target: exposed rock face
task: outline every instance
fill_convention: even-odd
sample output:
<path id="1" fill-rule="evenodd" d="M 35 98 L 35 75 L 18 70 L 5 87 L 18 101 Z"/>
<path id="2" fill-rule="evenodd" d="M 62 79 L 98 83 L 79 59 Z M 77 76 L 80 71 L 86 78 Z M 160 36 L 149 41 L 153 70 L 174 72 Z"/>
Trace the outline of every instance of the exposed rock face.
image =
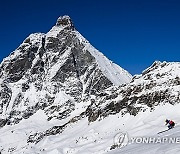
<path id="1" fill-rule="evenodd" d="M 73 24 L 72 21 L 69 16 L 63 16 L 59 17 L 56 23 L 56 26 L 62 26 L 67 28 L 65 29 L 74 30 L 75 29 Z"/>

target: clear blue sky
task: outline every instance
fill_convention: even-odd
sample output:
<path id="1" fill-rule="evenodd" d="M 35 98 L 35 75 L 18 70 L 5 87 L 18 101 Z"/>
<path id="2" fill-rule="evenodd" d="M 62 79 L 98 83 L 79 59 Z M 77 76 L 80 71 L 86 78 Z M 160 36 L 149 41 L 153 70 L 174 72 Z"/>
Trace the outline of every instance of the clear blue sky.
<path id="1" fill-rule="evenodd" d="M 110 59 L 133 74 L 139 74 L 156 60 L 165 61 L 180 61 L 180 0 L 29 0 L 31 1 L 23 0 L 5 0 L 1 1 L 0 8 L 0 62 L 5 57 L 9 55 L 11 51 L 17 48 L 28 35 L 35 32 L 48 32 L 55 23 L 58 17 L 62 15 L 69 15 L 72 19 L 77 30 L 95 46 L 99 50 Z"/>

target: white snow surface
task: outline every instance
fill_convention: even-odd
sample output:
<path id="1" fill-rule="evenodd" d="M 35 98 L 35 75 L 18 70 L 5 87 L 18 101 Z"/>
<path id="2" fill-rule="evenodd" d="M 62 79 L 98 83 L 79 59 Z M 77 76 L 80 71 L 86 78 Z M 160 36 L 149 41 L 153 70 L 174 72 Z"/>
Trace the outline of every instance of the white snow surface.
<path id="1" fill-rule="evenodd" d="M 57 37 L 57 35 L 62 29 L 63 31 L 63 27 L 59 26 L 53 26 L 51 30 L 46 34 L 46 37 Z"/>
<path id="2" fill-rule="evenodd" d="M 170 144 L 128 144 L 127 146 L 113 150 L 109 150 L 114 143 L 114 137 L 119 133 L 123 132 L 127 132 L 130 137 L 150 136 L 155 137 L 164 137 L 162 136 L 171 137 L 178 137 L 180 132 L 180 125 L 179 127 L 180 119 L 180 104 L 174 106 L 167 104 L 162 106 L 157 107 L 155 111 L 152 112 L 148 111 L 144 112 L 140 112 L 137 116 L 131 116 L 127 113 L 123 118 L 120 114 L 112 115 L 101 121 L 97 121 L 93 123 L 89 124 L 86 118 L 76 123 L 69 125 L 63 133 L 52 136 L 45 137 L 43 140 L 36 144 L 27 144 L 27 137 L 32 134 L 38 131 L 42 131 L 47 129 L 54 125 L 59 125 L 59 120 L 46 121 L 46 116 L 42 110 L 40 110 L 30 118 L 26 120 L 22 120 L 18 125 L 6 126 L 0 129 L 1 138 L 0 139 L 0 149 L 3 154 L 9 153 L 18 154 L 26 153 L 27 154 L 55 154 L 53 153 L 62 154 L 106 154 L 104 153 L 117 154 L 121 153 L 130 154 L 159 154 L 164 153 L 168 154 L 172 153 L 179 153 L 180 147 L 178 143 Z M 166 130 L 167 126 L 164 125 L 164 121 L 166 118 L 173 119 L 176 124 L 175 128 L 159 135 L 157 133 L 160 131 Z"/>

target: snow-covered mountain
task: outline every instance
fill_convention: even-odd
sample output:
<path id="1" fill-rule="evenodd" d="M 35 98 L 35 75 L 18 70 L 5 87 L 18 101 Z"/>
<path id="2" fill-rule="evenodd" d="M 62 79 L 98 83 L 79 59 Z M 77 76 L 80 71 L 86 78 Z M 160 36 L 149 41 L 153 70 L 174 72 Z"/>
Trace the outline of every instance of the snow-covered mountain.
<path id="1" fill-rule="evenodd" d="M 92 95 L 96 95 L 105 89 L 114 85 L 119 85 L 130 82 L 132 76 L 126 71 L 109 60 L 101 53 L 92 46 L 74 27 L 71 20 L 67 15 L 62 17 L 58 18 L 56 25 L 46 34 L 37 33 L 35 34 L 31 34 L 10 56 L 3 60 L 0 66 L 1 104 L 0 108 L 1 118 L 3 122 L 1 126 L 7 124 L 17 123 L 23 119 L 26 119 L 40 109 L 44 110 L 48 116 L 50 121 L 54 116 L 59 119 L 63 119 L 71 114 L 76 109 L 77 103 L 88 100 Z"/>
<path id="2" fill-rule="evenodd" d="M 39 33 L 31 34 L 11 55 L 4 59 L 0 66 L 0 132 L 1 136 L 0 141 L 0 151 L 3 153 L 15 153 L 19 154 L 24 153 L 64 154 L 69 153 L 98 154 L 110 152 L 119 153 L 119 149 L 115 146 L 113 141 L 116 134 L 123 131 L 127 131 L 131 135 L 153 135 L 153 131 L 160 131 L 160 128 L 156 127 L 159 123 L 163 124 L 167 112 L 176 122 L 180 122 L 179 114 L 175 115 L 178 110 L 180 101 L 180 63 L 155 62 L 140 75 L 132 76 L 126 71 L 106 58 L 103 54 L 93 47 L 75 28 L 69 16 L 63 16 L 58 18 L 55 26 L 46 34 Z M 138 147 L 134 149 L 133 153 L 138 153 Z M 127 146 L 123 149 L 133 152 L 127 148 L 132 146 Z M 166 110 L 170 108 L 173 112 Z"/>

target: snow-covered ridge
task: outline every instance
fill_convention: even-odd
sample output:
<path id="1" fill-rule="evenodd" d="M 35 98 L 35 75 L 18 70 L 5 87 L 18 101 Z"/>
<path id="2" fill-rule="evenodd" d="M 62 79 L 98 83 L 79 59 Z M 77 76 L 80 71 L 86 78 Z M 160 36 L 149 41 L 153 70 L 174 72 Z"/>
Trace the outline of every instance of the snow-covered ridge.
<path id="1" fill-rule="evenodd" d="M 84 49 L 84 50 L 88 50 L 95 58 L 100 68 L 105 76 L 107 76 L 107 77 L 114 85 L 118 86 L 125 83 L 129 83 L 130 82 L 132 78 L 131 74 L 130 74 L 125 70 L 121 68 L 121 67 L 116 64 L 115 64 L 106 57 L 100 52 L 96 49 L 89 43 L 87 43 Z"/>
<path id="2" fill-rule="evenodd" d="M 80 41 L 80 42 L 85 44 L 85 46 L 83 50 L 86 51 L 86 50 L 90 52 L 92 56 L 94 56 L 99 66 L 103 73 L 114 85 L 118 86 L 125 83 L 129 83 L 131 81 L 132 77 L 132 75 L 127 71 L 122 68 L 118 65 L 114 63 L 110 60 L 104 55 L 90 44 L 80 33 L 76 31 L 75 33 Z"/>
<path id="3" fill-rule="evenodd" d="M 169 62 L 163 61 L 165 62 L 155 61 L 153 64 L 142 72 L 142 75 L 134 76 L 134 78 L 137 83 L 140 82 L 142 83 L 142 79 L 145 82 L 149 82 L 150 80 L 152 81 L 156 81 L 159 85 L 172 80 L 172 79 L 179 78 L 180 74 L 180 63 L 178 62 Z"/>

